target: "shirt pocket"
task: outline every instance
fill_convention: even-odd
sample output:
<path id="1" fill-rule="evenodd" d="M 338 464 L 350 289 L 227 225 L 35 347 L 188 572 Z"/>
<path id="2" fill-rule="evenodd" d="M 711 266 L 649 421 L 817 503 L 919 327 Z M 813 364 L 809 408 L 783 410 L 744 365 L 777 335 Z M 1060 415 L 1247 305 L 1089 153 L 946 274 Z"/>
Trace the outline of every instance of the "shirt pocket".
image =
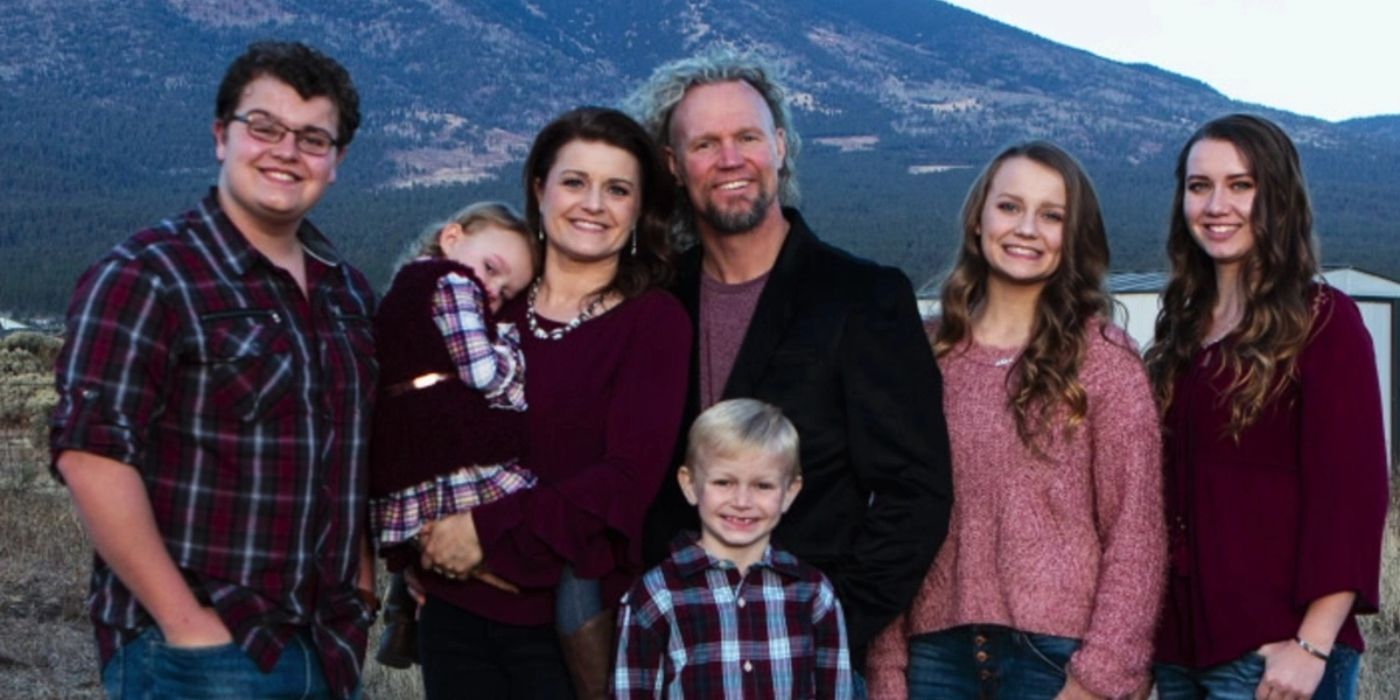
<path id="1" fill-rule="evenodd" d="M 199 331 L 186 358 L 186 381 L 193 383 L 194 395 L 205 397 L 196 412 L 211 413 L 245 422 L 253 422 L 286 413 L 295 407 L 296 363 L 291 336 L 282 315 L 277 311 L 265 309 L 233 309 L 202 314 L 199 318 Z"/>

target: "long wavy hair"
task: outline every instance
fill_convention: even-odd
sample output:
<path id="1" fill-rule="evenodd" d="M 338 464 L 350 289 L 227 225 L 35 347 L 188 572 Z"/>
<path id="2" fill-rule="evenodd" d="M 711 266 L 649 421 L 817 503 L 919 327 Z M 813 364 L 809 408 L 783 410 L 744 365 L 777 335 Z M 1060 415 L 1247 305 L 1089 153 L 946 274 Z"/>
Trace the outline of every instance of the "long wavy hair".
<path id="1" fill-rule="evenodd" d="M 656 146 L 642 126 L 621 111 L 599 107 L 580 107 L 558 116 L 541 130 L 534 141 L 523 167 L 522 180 L 526 204 L 525 215 L 531 230 L 541 231 L 540 199 L 536 192 L 536 184 L 545 182 L 562 148 L 571 142 L 580 141 L 607 144 L 627 152 L 635 158 L 639 167 L 641 202 L 636 228 L 637 248 L 635 255 L 626 247 L 620 254 L 618 267 L 613 280 L 593 293 L 597 299 L 614 292 L 625 298 L 632 298 L 653 287 L 669 285 L 673 272 L 673 253 L 668 235 L 674 194 L 669 172 Z"/>
<path id="2" fill-rule="evenodd" d="M 1114 304 L 1102 285 L 1111 258 L 1098 200 L 1088 175 L 1073 157 L 1054 144 L 1044 141 L 1032 141 L 1006 148 L 987 165 L 971 187 L 962 208 L 962 245 L 956 262 L 941 289 L 942 318 L 933 337 L 934 353 L 941 358 L 971 340 L 971 315 L 986 301 L 989 266 L 982 252 L 979 233 L 982 213 L 988 199 L 992 182 L 1002 165 L 1014 158 L 1025 158 L 1056 171 L 1064 181 L 1066 205 L 1060 265 L 1049 276 L 1038 298 L 1029 342 L 1012 367 L 1007 377 L 1008 401 L 1021 442 L 1032 449 L 1058 407 L 1068 409 L 1065 431 L 1072 431 L 1087 415 L 1089 401 L 1078 376 L 1089 344 L 1085 334 L 1091 321 L 1099 320 L 1106 329 Z"/>
<path id="3" fill-rule="evenodd" d="M 1233 341 L 1220 344 L 1224 365 L 1234 378 L 1228 388 L 1230 419 L 1224 431 L 1234 438 L 1257 419 L 1267 404 L 1278 398 L 1293 378 L 1296 362 L 1314 324 L 1309 287 L 1320 271 L 1312 227 L 1312 213 L 1298 154 L 1293 142 L 1276 124 L 1255 115 L 1233 114 L 1206 123 L 1189 138 L 1179 154 L 1175 171 L 1176 185 L 1167 246 L 1171 274 L 1155 324 L 1154 341 L 1146 355 L 1149 374 L 1162 411 L 1171 405 L 1176 379 L 1187 369 L 1209 330 L 1212 309 L 1218 298 L 1214 262 L 1193 239 L 1183 208 L 1187 159 L 1193 146 L 1206 138 L 1231 143 L 1247 164 L 1256 187 L 1250 216 L 1254 244 L 1242 266 L 1241 279 L 1245 297 L 1243 318 L 1229 336 Z"/>

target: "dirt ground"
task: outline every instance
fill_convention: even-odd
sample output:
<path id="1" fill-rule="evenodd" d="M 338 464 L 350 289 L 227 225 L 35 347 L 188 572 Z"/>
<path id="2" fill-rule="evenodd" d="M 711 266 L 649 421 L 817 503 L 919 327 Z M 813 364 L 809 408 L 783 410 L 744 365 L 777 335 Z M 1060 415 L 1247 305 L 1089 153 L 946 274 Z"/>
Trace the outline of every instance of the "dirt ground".
<path id="1" fill-rule="evenodd" d="M 83 606 L 90 553 L 66 493 L 44 478 L 20 486 L 0 480 L 0 562 L 0 700 L 75 700 L 100 697 L 95 650 Z M 1388 605 L 1381 615 L 1362 618 L 1369 648 L 1363 656 L 1360 700 L 1393 700 L 1400 697 L 1400 512 L 1400 487 L 1393 494 L 1386 546 L 1386 568 L 1383 577 L 1383 601 Z M 388 669 L 370 660 L 366 673 L 364 697 L 368 700 L 404 700 L 422 697 L 417 672 Z"/>

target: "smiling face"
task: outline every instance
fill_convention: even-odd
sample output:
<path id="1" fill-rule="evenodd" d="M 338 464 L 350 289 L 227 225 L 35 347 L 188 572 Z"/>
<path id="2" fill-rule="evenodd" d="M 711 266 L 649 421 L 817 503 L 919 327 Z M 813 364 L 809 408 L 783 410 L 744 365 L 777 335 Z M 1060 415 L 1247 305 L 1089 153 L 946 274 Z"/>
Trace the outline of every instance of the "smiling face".
<path id="1" fill-rule="evenodd" d="M 308 155 L 297 148 L 295 135 L 289 132 L 276 144 L 259 141 L 248 132 L 248 124 L 236 121 L 216 121 L 213 127 L 217 158 L 222 164 L 218 180 L 219 199 L 224 211 L 245 236 L 279 237 L 293 235 L 305 215 L 318 201 L 335 178 L 336 168 L 344 153 L 343 149 L 333 148 L 328 154 L 319 156 Z M 314 127 L 337 135 L 337 111 L 331 100 L 325 97 L 301 98 L 296 90 L 276 78 L 265 75 L 250 81 L 243 90 L 234 114 L 241 115 L 259 112 L 293 129 Z"/>
<path id="2" fill-rule="evenodd" d="M 751 448 L 733 456 L 708 455 L 701 465 L 681 467 L 677 477 L 687 500 L 698 509 L 702 529 L 700 544 L 708 553 L 719 559 L 731 561 L 743 571 L 761 557 L 772 532 L 801 489 L 801 476 L 792 477 L 792 468 L 773 452 Z"/>
<path id="3" fill-rule="evenodd" d="M 500 306 L 517 295 L 529 285 L 533 272 L 530 245 L 519 232 L 488 224 L 471 231 L 454 222 L 445 226 L 439 235 L 439 243 L 444 257 L 470 268 L 481 283 L 490 308 L 494 312 L 499 311 Z"/>
<path id="4" fill-rule="evenodd" d="M 990 272 L 989 284 L 1004 283 L 1042 287 L 1060 266 L 1065 221 L 1067 216 L 1065 183 L 1059 172 L 1028 157 L 1011 157 L 1001 164 L 992 178 L 977 230 L 981 251 Z"/>
<path id="5" fill-rule="evenodd" d="M 1193 145 L 1187 155 L 1183 188 L 1182 211 L 1192 237 L 1217 266 L 1237 266 L 1248 257 L 1256 242 L 1251 218 L 1257 187 L 1250 166 L 1234 145 L 1227 141 L 1215 139 L 1202 139 Z"/>
<path id="6" fill-rule="evenodd" d="M 755 229 L 766 216 L 777 215 L 778 174 L 786 149 L 783 131 L 775 128 L 772 114 L 760 93 L 746 82 L 733 81 L 700 85 L 690 88 L 672 113 L 668 154 L 672 171 L 685 188 L 698 218 L 697 225 L 702 233 L 721 234 L 743 233 Z"/>
<path id="7" fill-rule="evenodd" d="M 602 142 L 574 140 L 561 147 L 544 180 L 535 182 L 535 193 L 539 203 L 541 224 L 544 230 L 548 252 L 577 262 L 615 261 L 637 223 L 641 204 L 640 167 L 635 157 L 625 150 Z"/>

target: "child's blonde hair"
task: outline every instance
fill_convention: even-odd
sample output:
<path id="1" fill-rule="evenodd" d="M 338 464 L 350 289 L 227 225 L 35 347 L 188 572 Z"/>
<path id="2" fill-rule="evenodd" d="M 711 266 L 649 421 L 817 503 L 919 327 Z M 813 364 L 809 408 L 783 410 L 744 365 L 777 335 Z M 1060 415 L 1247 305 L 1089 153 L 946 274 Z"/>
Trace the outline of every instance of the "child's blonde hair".
<path id="1" fill-rule="evenodd" d="M 455 213 L 449 220 L 429 225 L 411 245 L 396 267 L 401 267 L 412 260 L 423 257 L 443 258 L 445 254 L 440 244 L 440 237 L 444 228 L 454 223 L 460 226 L 469 235 L 489 226 L 494 226 L 517 233 L 527 244 L 531 257 L 532 277 L 539 274 L 542 263 L 542 254 L 538 242 L 525 221 L 507 204 L 496 201 L 484 201 L 471 204 Z"/>
<path id="2" fill-rule="evenodd" d="M 747 452 L 760 451 L 780 459 L 790 481 L 801 476 L 798 432 L 778 407 L 754 399 L 740 398 L 718 402 L 700 414 L 690 428 L 685 461 L 692 471 L 703 469 L 705 459 L 715 456 L 733 457 Z"/>

